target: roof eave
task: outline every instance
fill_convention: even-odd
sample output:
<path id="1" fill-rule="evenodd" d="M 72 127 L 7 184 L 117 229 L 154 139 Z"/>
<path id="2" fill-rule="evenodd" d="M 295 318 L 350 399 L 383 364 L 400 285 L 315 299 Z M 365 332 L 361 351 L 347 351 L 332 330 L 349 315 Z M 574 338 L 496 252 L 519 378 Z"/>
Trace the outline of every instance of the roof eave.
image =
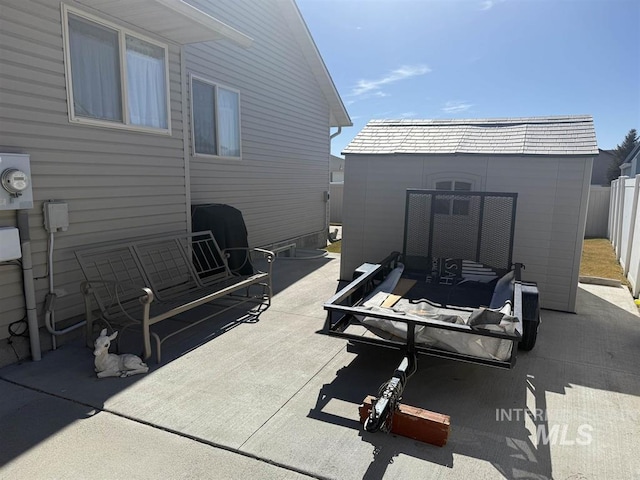
<path id="1" fill-rule="evenodd" d="M 329 119 L 329 127 L 342 127 L 353 126 L 353 124 L 324 62 L 305 22 L 294 0 L 280 0 L 279 3 L 282 11 L 291 28 L 293 34 L 296 38 L 304 56 L 318 82 L 319 86 L 328 102 L 330 110 Z"/>
<path id="2" fill-rule="evenodd" d="M 250 47 L 253 42 L 252 38 L 193 6 L 181 0 L 130 0 L 130 8 L 122 8 L 121 4 L 112 0 L 76 0 L 81 4 L 92 8 L 107 15 L 145 30 L 180 45 L 225 39 L 230 41 L 244 48 Z"/>
<path id="3" fill-rule="evenodd" d="M 639 141 L 637 145 L 636 145 L 625 159 L 625 162 L 629 163 L 630 164 L 634 157 L 639 153 L 640 153 L 640 143 Z"/>
<path id="4" fill-rule="evenodd" d="M 343 154 L 384 155 L 413 154 L 426 155 L 472 155 L 592 157 L 599 155 L 592 117 L 587 115 L 566 115 L 561 116 L 485 119 L 454 119 L 420 120 L 412 119 L 390 120 L 370 120 L 345 149 Z"/>
<path id="5" fill-rule="evenodd" d="M 528 157 L 579 157 L 590 158 L 598 155 L 598 152 L 583 152 L 579 153 L 571 152 L 572 153 L 560 152 L 530 153 L 522 152 L 404 152 L 394 151 L 382 152 L 356 151 L 345 149 L 340 153 L 344 155 L 366 155 L 370 156 L 381 155 L 400 155 L 423 156 L 459 156 L 463 155 L 476 156 L 493 156 L 491 157 L 502 156 L 519 157 L 523 156 Z"/>

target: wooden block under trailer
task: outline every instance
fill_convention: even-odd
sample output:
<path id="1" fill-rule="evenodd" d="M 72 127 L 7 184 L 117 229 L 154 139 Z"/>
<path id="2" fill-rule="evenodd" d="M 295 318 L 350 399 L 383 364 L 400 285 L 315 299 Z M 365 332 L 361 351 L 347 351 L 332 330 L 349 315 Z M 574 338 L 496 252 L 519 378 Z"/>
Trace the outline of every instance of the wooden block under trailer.
<path id="1" fill-rule="evenodd" d="M 399 404 L 399 407 L 393 415 L 391 428 L 391 433 L 438 446 L 444 446 L 447 442 L 450 430 L 450 416 L 403 404 Z M 372 404 L 377 399 L 372 396 L 367 396 L 359 407 L 360 421 L 363 425 L 369 414 Z"/>

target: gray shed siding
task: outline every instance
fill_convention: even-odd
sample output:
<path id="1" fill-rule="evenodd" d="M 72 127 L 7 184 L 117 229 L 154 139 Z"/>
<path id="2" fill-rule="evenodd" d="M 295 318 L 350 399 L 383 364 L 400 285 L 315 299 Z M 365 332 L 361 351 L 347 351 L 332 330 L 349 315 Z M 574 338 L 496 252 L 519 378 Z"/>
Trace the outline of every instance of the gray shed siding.
<path id="1" fill-rule="evenodd" d="M 73 252 L 81 246 L 105 241 L 170 231 L 184 231 L 187 227 L 187 202 L 183 145 L 181 87 L 179 47 L 169 44 L 169 63 L 172 135 L 168 136 L 73 124 L 69 123 L 65 82 L 60 2 L 53 0 L 24 1 L 3 0 L 0 30 L 0 152 L 30 153 L 35 206 L 30 212 L 30 220 L 35 278 L 45 276 L 47 234 L 43 227 L 42 202 L 55 199 L 68 201 L 70 221 L 69 231 L 56 233 L 54 257 L 55 287 L 68 293 L 56 303 L 56 319 L 62 319 L 82 313 L 82 299 L 79 293 L 80 273 Z M 7 336 L 7 325 L 24 317 L 24 306 L 20 268 L 13 266 L 1 266 L 0 271 L 0 339 Z M 35 281 L 39 313 L 47 287 L 47 279 Z M 0 212 L 0 226 L 15 225 L 15 211 Z M 121 26 L 117 21 L 98 14 L 102 18 Z M 97 13 L 83 7 L 77 7 L 82 11 Z M 135 27 L 125 25 L 135 32 Z"/>
<path id="2" fill-rule="evenodd" d="M 252 47 L 245 50 L 225 42 L 190 45 L 186 47 L 186 72 L 240 91 L 242 159 L 194 156 L 190 145 L 191 203 L 223 203 L 232 205 L 242 211 L 249 233 L 249 244 L 256 246 L 271 245 L 307 236 L 302 246 L 324 246 L 328 220 L 324 192 L 329 190 L 329 105 L 281 13 L 278 0 L 250 1 L 224 0 L 209 6 L 208 2 L 192 2 L 198 7 L 243 32 L 248 32 L 254 40 Z"/>
<path id="3" fill-rule="evenodd" d="M 538 282 L 544 308 L 574 311 L 585 223 L 592 159 L 587 157 L 538 157 L 467 155 L 368 155 L 347 154 L 345 165 L 345 181 L 341 278 L 349 279 L 355 268 L 363 262 L 380 260 L 393 250 L 402 251 L 404 222 L 405 191 L 409 188 L 435 188 L 435 181 L 444 178 L 474 181 L 474 190 L 510 192 L 518 192 L 518 202 L 514 251 L 514 260 L 526 264 L 525 279 Z"/>

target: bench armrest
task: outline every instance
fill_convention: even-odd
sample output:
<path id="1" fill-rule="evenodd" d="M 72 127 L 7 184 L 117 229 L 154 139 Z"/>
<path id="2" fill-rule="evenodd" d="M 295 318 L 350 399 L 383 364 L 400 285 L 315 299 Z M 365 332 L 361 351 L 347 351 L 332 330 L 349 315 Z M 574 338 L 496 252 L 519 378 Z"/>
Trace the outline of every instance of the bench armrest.
<path id="1" fill-rule="evenodd" d="M 154 299 L 154 295 L 151 289 L 147 287 L 142 287 L 130 283 L 106 280 L 86 280 L 81 282 L 81 291 L 84 297 L 86 324 L 86 343 L 88 347 L 93 347 L 93 308 L 91 302 L 91 296 L 95 298 L 103 319 L 108 321 L 110 314 L 108 310 L 112 307 L 117 306 L 121 313 L 130 320 L 137 323 L 148 323 L 150 305 Z M 135 318 L 127 310 L 120 300 L 119 295 L 120 290 L 124 291 L 137 292 L 137 298 L 142 306 L 142 318 Z M 112 290 L 108 290 L 109 304 L 105 303 L 105 298 L 100 299 L 93 289 L 99 285 Z"/>
<path id="2" fill-rule="evenodd" d="M 230 270 L 232 274 L 237 275 L 247 263 L 253 268 L 253 266 L 250 253 L 255 252 L 261 254 L 265 257 L 269 265 L 269 273 L 271 276 L 271 265 L 275 259 L 275 253 L 266 249 L 249 247 L 232 247 L 221 250 L 222 254 L 228 259 L 230 255 L 230 252 L 238 251 L 242 251 L 247 252 L 243 264 Z"/>
<path id="3" fill-rule="evenodd" d="M 154 295 L 151 289 L 147 287 L 141 287 L 137 285 L 126 282 L 122 282 L 106 280 L 86 280 L 81 282 L 81 292 L 86 296 L 93 294 L 92 285 L 102 285 L 115 287 L 114 288 L 115 299 L 118 300 L 118 289 L 121 288 L 134 291 L 138 290 L 140 294 L 138 300 L 143 304 L 150 304 L 154 299 Z"/>
<path id="4" fill-rule="evenodd" d="M 275 258 L 275 253 L 272 251 L 261 248 L 250 248 L 250 250 L 258 253 L 262 253 L 266 259 L 270 262 L 274 260 Z"/>
<path id="5" fill-rule="evenodd" d="M 255 252 L 263 254 L 269 261 L 274 260 L 275 256 L 274 252 L 265 249 L 253 247 L 232 247 L 228 248 L 222 249 L 222 253 L 226 255 L 227 252 L 234 251 L 240 251 Z"/>

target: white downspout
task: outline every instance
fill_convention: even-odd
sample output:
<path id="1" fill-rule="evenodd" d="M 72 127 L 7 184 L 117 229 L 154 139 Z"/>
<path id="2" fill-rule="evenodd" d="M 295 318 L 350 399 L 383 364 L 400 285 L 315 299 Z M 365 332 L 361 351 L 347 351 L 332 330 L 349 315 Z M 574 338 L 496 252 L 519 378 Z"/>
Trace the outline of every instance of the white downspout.
<path id="1" fill-rule="evenodd" d="M 22 264 L 25 304 L 31 351 L 32 361 L 41 361 L 41 351 L 38 322 L 36 306 L 35 293 L 31 247 L 28 210 L 17 210 L 17 221 L 20 238 L 22 254 Z"/>
<path id="2" fill-rule="evenodd" d="M 327 237 L 330 243 L 331 241 L 331 237 L 329 232 L 330 220 L 330 195 L 328 195 L 328 198 L 326 212 L 326 218 L 325 222 L 326 226 L 325 230 L 327 233 Z M 342 126 L 338 126 L 337 131 L 330 135 L 330 148 L 331 146 L 331 140 L 341 134 L 342 130 Z M 331 172 L 329 167 L 329 182 L 331 182 Z M 330 194 L 330 185 L 327 193 Z M 331 163 L 329 161 L 329 166 Z"/>
<path id="3" fill-rule="evenodd" d="M 188 93 L 189 85 L 186 64 L 186 50 L 184 45 L 181 45 L 180 50 L 181 101 L 182 105 L 183 139 L 183 154 L 184 164 L 185 186 L 185 207 L 187 232 L 192 232 L 192 204 L 190 174 L 190 152 L 191 152 L 189 139 L 192 126 L 192 115 L 189 115 L 190 109 Z"/>

